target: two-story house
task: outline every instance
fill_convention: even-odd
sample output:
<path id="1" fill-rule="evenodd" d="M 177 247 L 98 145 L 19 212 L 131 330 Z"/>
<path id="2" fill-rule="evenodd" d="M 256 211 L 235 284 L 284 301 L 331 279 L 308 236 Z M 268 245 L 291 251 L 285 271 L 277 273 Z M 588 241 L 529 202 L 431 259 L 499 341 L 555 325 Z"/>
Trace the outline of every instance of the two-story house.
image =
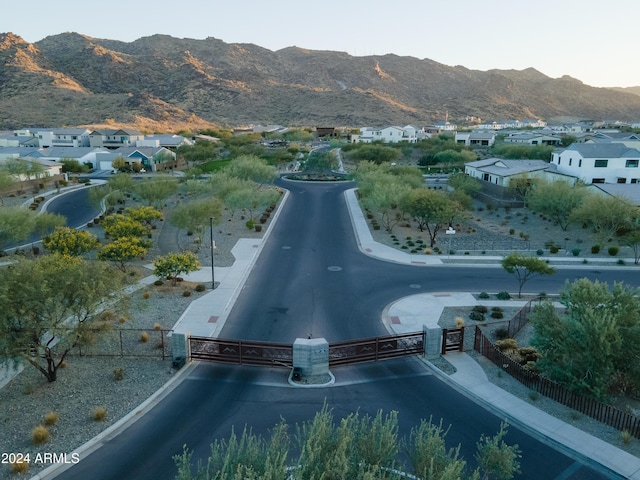
<path id="1" fill-rule="evenodd" d="M 617 183 L 621 184 L 630 183 L 640 183 L 640 149 L 630 148 L 623 143 L 574 143 L 565 149 L 553 153 L 551 163 L 556 165 L 558 172 L 578 178 L 587 184 L 598 183 Z"/>
<path id="2" fill-rule="evenodd" d="M 125 130 L 121 129 L 111 130 L 106 129 L 102 130 L 95 130 L 90 133 L 90 147 L 102 147 L 112 149 L 129 146 L 135 146 L 137 141 L 141 141 L 144 140 L 144 135 L 140 132 L 136 130 Z"/>
<path id="3" fill-rule="evenodd" d="M 463 144 L 470 147 L 489 147 L 494 145 L 496 136 L 495 131 L 485 130 L 475 130 L 471 132 L 456 132 L 455 137 L 456 143 Z"/>
<path id="4" fill-rule="evenodd" d="M 61 128 L 59 129 L 35 129 L 33 133 L 37 136 L 40 148 L 59 147 L 90 147 L 90 130 L 81 128 Z"/>

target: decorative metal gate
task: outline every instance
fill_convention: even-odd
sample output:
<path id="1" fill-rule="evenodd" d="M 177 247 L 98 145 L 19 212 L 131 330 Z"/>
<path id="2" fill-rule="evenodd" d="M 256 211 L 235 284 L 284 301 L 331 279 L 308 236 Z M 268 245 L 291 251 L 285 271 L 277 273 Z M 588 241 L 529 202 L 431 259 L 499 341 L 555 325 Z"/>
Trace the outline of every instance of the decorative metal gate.
<path id="1" fill-rule="evenodd" d="M 293 346 L 289 344 L 237 340 L 236 340 L 189 336 L 190 359 L 194 359 L 218 362 L 251 365 L 259 365 L 292 368 L 293 358 Z"/>
<path id="2" fill-rule="evenodd" d="M 451 329 L 442 329 L 442 341 L 441 354 L 445 354 L 452 351 L 463 351 L 464 345 L 464 327 L 459 328 Z"/>
<path id="3" fill-rule="evenodd" d="M 404 334 L 378 337 L 334 343 L 329 344 L 329 365 L 333 366 L 366 362 L 419 354 L 424 354 L 425 336 L 425 332 L 417 332 Z"/>
<path id="4" fill-rule="evenodd" d="M 204 337 L 190 336 L 189 341 L 189 355 L 191 359 L 227 363 L 270 366 L 293 368 L 293 346 L 289 344 L 236 340 Z M 398 335 L 375 337 L 329 344 L 329 365 L 333 366 L 374 361 L 404 356 L 424 354 L 425 332 L 417 332 Z"/>

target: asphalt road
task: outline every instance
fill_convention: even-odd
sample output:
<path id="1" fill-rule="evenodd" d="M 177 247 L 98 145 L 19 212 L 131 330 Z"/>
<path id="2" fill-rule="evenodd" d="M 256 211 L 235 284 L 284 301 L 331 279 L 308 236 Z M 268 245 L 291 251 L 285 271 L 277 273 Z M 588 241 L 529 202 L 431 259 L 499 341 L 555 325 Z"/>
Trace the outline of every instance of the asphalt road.
<path id="1" fill-rule="evenodd" d="M 451 447 L 460 443 L 462 456 L 473 466 L 473 452 L 481 434 L 495 434 L 502 420 L 432 375 L 415 357 L 333 369 L 336 385 L 320 389 L 299 389 L 286 384 L 287 371 L 268 368 L 204 364 L 197 365 L 174 391 L 120 435 L 107 439 L 103 446 L 61 475 L 65 479 L 171 479 L 177 473 L 171 456 L 181 452 L 184 444 L 195 451 L 194 459 L 205 459 L 214 439 L 228 436 L 233 425 L 238 432 L 245 424 L 264 434 L 282 417 L 291 424 L 308 420 L 326 401 L 338 418 L 356 410 L 373 415 L 378 409 L 399 411 L 400 434 L 408 435 L 411 427 L 430 417 L 452 427 L 447 437 Z M 514 290 L 515 280 L 498 268 L 474 267 L 410 267 L 372 260 L 358 251 L 341 191 L 350 185 L 286 183 L 292 193 L 222 332 L 221 337 L 289 342 L 309 334 L 335 341 L 387 333 L 380 322 L 382 308 L 394 300 L 417 292 L 444 291 Z M 506 442 L 519 444 L 523 452 L 520 479 L 591 479 L 614 478 L 589 465 L 588 459 L 577 459 L 511 425 Z M 637 284 L 637 272 L 629 271 L 562 270 L 552 277 L 528 282 L 528 291 L 554 293 L 566 280 L 586 276 L 611 282 L 615 279 Z"/>

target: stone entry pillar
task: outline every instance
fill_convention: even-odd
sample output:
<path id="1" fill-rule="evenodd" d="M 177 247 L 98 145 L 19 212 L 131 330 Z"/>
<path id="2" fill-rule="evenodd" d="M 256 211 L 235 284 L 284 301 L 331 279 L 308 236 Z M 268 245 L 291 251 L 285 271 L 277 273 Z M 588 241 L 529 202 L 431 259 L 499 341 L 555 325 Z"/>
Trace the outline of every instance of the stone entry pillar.
<path id="1" fill-rule="evenodd" d="M 329 343 L 323 338 L 307 339 L 297 338 L 293 345 L 293 379 L 296 383 L 315 384 L 319 384 L 328 383 L 332 377 L 329 371 Z"/>

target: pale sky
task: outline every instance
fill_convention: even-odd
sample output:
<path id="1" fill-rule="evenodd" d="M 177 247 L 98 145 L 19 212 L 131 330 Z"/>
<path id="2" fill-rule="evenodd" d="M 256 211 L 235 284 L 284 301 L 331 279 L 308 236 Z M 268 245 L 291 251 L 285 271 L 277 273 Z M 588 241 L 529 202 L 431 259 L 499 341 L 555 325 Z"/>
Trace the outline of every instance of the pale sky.
<path id="1" fill-rule="evenodd" d="M 318 0 L 305 2 L 290 0 L 191 0 L 186 2 L 163 0 L 112 0 L 100 2 L 84 0 L 31 0 L 26 3 L 11 2 L 3 7 L 0 17 L 0 32 L 11 32 L 32 43 L 47 36 L 67 32 L 78 32 L 92 37 L 128 41 L 158 33 L 181 38 L 203 39 L 211 36 L 227 43 L 252 43 L 274 51 L 290 46 L 316 50 L 340 51 L 359 56 L 393 54 L 433 60 L 450 66 L 461 65 L 474 70 L 534 68 L 553 78 L 569 75 L 593 87 L 640 86 L 640 0 L 619 0 L 608 2 L 589 0 L 488 0 L 437 0 L 393 1 L 371 0 Z"/>

